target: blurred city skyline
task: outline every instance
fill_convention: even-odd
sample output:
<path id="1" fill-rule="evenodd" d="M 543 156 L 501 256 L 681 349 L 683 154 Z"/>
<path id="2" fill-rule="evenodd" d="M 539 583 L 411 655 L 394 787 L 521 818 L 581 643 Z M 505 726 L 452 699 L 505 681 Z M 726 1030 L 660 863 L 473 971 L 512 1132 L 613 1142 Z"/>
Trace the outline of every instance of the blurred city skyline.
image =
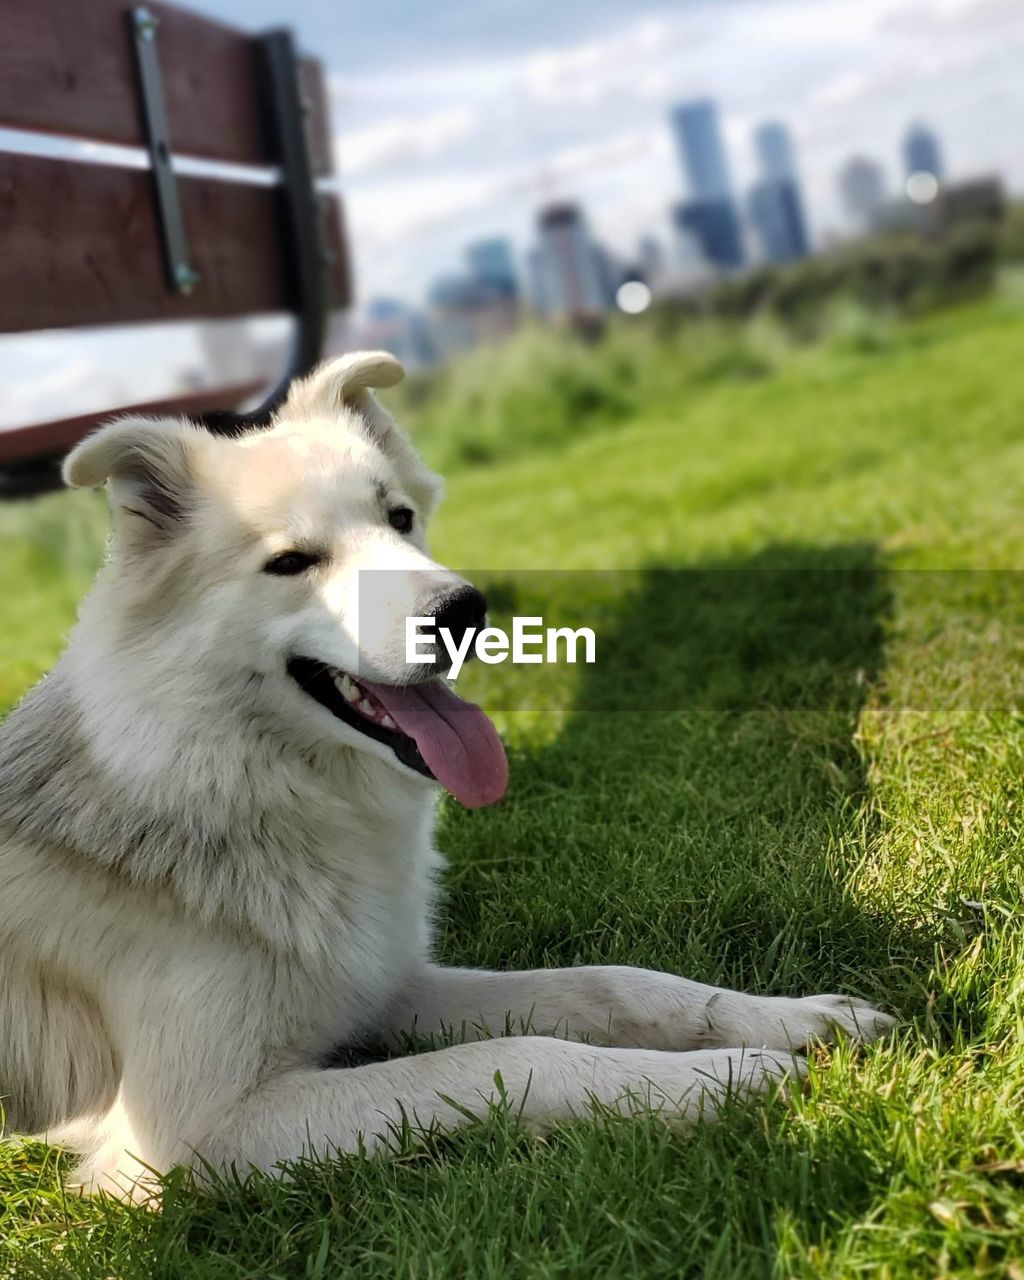
<path id="1" fill-rule="evenodd" d="M 757 130 L 772 121 L 781 125 L 791 147 L 806 235 L 813 246 L 867 228 L 873 219 L 855 211 L 903 194 L 909 129 L 921 122 L 939 141 L 947 182 L 997 175 L 1012 195 L 1024 192 L 1024 0 L 647 0 L 638 6 L 612 0 L 444 0 L 432 6 L 401 0 L 346 6 L 322 0 L 195 0 L 189 7 L 246 30 L 290 25 L 303 49 L 322 59 L 329 79 L 339 186 L 344 194 L 359 310 L 378 300 L 422 306 L 433 283 L 466 273 L 470 246 L 501 241 L 510 247 L 519 284 L 529 294 L 531 265 L 545 238 L 538 216 L 546 209 L 577 205 L 589 240 L 612 262 L 639 263 L 676 250 L 681 205 L 701 194 L 688 189 L 671 115 L 679 104 L 707 99 L 713 102 L 746 243 L 778 234 L 782 207 L 778 192 L 755 192 L 779 157 L 778 142 L 756 143 Z M 0 428 L 162 395 L 225 374 L 240 377 L 280 368 L 288 322 L 269 317 L 236 324 L 178 324 L 5 336 L 0 347 L 6 390 Z M 690 212 L 690 230 L 707 230 L 706 214 Z M 373 332 L 350 328 L 354 340 Z"/>
<path id="2" fill-rule="evenodd" d="M 1024 190 L 1024 143 L 1015 122 L 1024 118 L 1024 0 L 656 0 L 638 7 L 601 0 L 552 6 L 528 0 L 512 5 L 495 0 L 421 7 L 403 0 L 340 12 L 319 0 L 295 0 L 287 14 L 304 44 L 324 59 L 331 79 L 339 172 L 348 205 L 360 303 L 380 293 L 420 301 L 433 277 L 459 267 L 466 243 L 494 235 L 508 236 L 523 257 L 534 235 L 536 210 L 552 200 L 580 201 L 598 239 L 622 256 L 633 256 L 643 234 L 670 238 L 669 209 L 685 195 L 669 122 L 669 111 L 681 100 L 709 97 L 717 103 L 736 190 L 747 190 L 757 178 L 753 130 L 765 119 L 780 120 L 794 139 L 813 241 L 852 230 L 837 187 L 839 171 L 853 154 L 879 164 L 893 195 L 903 179 L 903 137 L 921 119 L 940 136 L 950 179 L 997 172 L 1012 190 Z M 281 19 L 279 0 L 210 0 L 203 9 L 251 27 Z"/>
<path id="3" fill-rule="evenodd" d="M 717 284 L 762 265 L 771 268 L 795 264 L 816 254 L 809 232 L 799 160 L 789 127 L 772 119 L 757 124 L 753 137 L 759 168 L 747 191 L 736 187 L 717 103 L 709 97 L 676 103 L 669 115 L 686 196 L 670 205 L 670 240 L 645 231 L 632 255 L 616 254 L 596 235 L 584 204 L 574 199 L 548 201 L 535 211 L 535 238 L 520 262 L 510 237 L 495 235 L 465 245 L 460 269 L 442 272 L 429 283 L 425 307 L 397 296 L 375 295 L 337 328 L 336 341 L 342 348 L 385 347 L 413 367 L 432 366 L 476 345 L 509 337 L 528 315 L 594 335 L 602 331 L 608 312 L 640 313 L 655 300 L 710 299 Z M 988 175 L 950 181 L 941 137 L 919 119 L 906 130 L 901 147 L 903 172 L 892 189 L 880 164 L 857 154 L 848 158 L 838 175 L 838 189 L 853 238 L 899 233 L 933 245 L 949 238 L 957 227 L 999 226 L 1008 211 L 1003 177 Z M 749 275 L 748 288 L 765 276 Z"/>

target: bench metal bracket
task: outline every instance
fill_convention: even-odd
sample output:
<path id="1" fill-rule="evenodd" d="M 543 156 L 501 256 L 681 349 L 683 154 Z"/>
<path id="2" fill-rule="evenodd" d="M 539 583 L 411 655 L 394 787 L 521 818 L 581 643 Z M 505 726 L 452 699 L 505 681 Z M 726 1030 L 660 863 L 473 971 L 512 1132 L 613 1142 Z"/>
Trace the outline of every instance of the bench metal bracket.
<path id="1" fill-rule="evenodd" d="M 260 406 L 247 414 L 227 411 L 194 412 L 189 415 L 215 433 L 231 435 L 268 425 L 286 398 L 293 381 L 309 373 L 320 360 L 327 335 L 331 298 L 331 264 L 324 221 L 331 202 L 320 195 L 307 129 L 308 106 L 303 99 L 293 35 L 283 28 L 255 37 L 252 42 L 270 152 L 282 175 L 278 188 L 279 246 L 267 246 L 269 252 L 279 247 L 289 291 L 289 309 L 295 321 L 295 337 L 285 373 Z M 169 284 L 175 292 L 189 294 L 200 281 L 190 262 L 172 154 L 157 44 L 158 17 L 145 7 L 134 7 L 127 12 L 135 52 L 139 86 Z M 29 495 L 60 487 L 59 449 L 46 456 L 0 467 L 0 498 Z"/>
<path id="2" fill-rule="evenodd" d="M 149 152 L 169 285 L 176 292 L 189 295 L 199 281 L 198 274 L 190 263 L 182 215 L 177 179 L 173 169 L 170 137 L 157 44 L 159 18 L 145 7 L 135 7 L 128 13 L 135 52 L 143 117 Z"/>
<path id="3" fill-rule="evenodd" d="M 276 29 L 254 38 L 253 43 L 260 81 L 265 87 L 265 123 L 274 156 L 281 171 L 281 184 L 278 190 L 284 261 L 296 331 L 287 370 L 260 406 L 245 414 L 222 412 L 206 414 L 200 420 L 213 432 L 233 435 L 250 428 L 269 425 L 275 411 L 284 403 L 292 383 L 312 370 L 320 360 L 326 339 L 330 304 L 330 260 L 324 226 L 325 210 L 328 206 L 317 191 L 313 159 L 307 131 L 308 110 L 303 100 L 293 35 L 288 29 Z"/>

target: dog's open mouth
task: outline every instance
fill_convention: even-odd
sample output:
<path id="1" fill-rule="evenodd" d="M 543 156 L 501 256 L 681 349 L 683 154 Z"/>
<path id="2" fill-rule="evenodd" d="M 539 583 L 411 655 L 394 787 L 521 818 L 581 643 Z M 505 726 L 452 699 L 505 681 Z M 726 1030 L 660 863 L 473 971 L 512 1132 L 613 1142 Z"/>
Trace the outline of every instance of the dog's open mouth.
<path id="1" fill-rule="evenodd" d="M 288 664 L 288 672 L 301 688 L 333 715 L 360 732 L 390 747 L 400 763 L 439 782 L 467 807 L 476 808 L 496 802 L 505 792 L 509 772 L 504 749 L 492 723 L 479 707 L 458 697 L 444 681 L 436 678 L 406 686 L 385 685 L 354 677 L 336 668 L 306 657 L 293 657 Z"/>

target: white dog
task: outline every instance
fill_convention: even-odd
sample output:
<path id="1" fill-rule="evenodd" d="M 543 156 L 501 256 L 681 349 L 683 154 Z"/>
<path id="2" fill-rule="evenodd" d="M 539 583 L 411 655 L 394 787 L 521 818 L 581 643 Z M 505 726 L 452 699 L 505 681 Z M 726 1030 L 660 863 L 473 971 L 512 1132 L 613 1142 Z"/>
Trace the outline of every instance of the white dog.
<path id="1" fill-rule="evenodd" d="M 458 699 L 434 669 L 405 664 L 404 616 L 434 616 L 456 633 L 483 621 L 484 599 L 428 556 L 423 533 L 441 486 L 367 388 L 393 385 L 403 372 L 387 354 L 342 357 L 295 387 L 273 426 L 235 438 L 217 437 L 185 421 L 120 420 L 104 426 L 70 453 L 64 472 L 70 485 L 110 484 L 113 548 L 59 663 L 0 728 L 0 1091 L 9 1132 L 42 1132 L 82 1151 L 81 1184 L 141 1195 L 149 1171 L 192 1162 L 266 1169 L 305 1154 L 378 1147 L 404 1119 L 444 1129 L 484 1113 L 501 1088 L 527 1123 L 540 1126 L 585 1115 L 593 1101 L 690 1117 L 731 1088 L 757 1092 L 802 1066 L 791 1051 L 838 1028 L 868 1038 L 885 1033 L 893 1019 L 848 997 L 764 998 L 713 988 L 666 974 L 612 966 L 503 973 L 438 967 L 430 956 L 436 856 L 431 837 L 438 782 L 471 807 L 500 799 L 508 773 L 500 740 L 481 710 Z M 327 1066 L 337 1047 L 454 1029 L 462 1044 L 348 1069 Z M 388 570 L 389 593 L 359 593 L 368 570 Z"/>

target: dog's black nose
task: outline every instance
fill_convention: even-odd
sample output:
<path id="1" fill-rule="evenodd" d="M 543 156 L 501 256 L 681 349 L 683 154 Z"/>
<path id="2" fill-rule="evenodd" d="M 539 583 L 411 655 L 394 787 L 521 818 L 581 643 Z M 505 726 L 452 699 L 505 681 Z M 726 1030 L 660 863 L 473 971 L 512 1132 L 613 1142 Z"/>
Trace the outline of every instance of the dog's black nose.
<path id="1" fill-rule="evenodd" d="M 444 595 L 437 603 L 432 613 L 437 631 L 444 628 L 450 633 L 453 644 L 460 645 L 467 631 L 481 629 L 486 622 L 487 604 L 485 596 L 474 587 L 466 585 Z"/>

